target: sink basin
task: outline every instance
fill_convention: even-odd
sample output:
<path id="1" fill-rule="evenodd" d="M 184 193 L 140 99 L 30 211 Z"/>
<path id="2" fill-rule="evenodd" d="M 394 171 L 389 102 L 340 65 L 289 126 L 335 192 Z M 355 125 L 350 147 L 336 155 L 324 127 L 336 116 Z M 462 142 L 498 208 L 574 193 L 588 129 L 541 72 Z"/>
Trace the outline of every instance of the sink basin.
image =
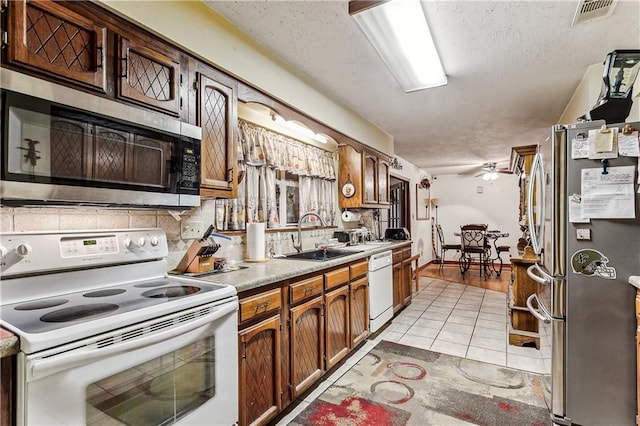
<path id="1" fill-rule="evenodd" d="M 349 255 L 360 252 L 363 250 L 356 251 L 335 249 L 329 248 L 325 250 L 323 249 L 318 249 L 285 255 L 286 259 L 312 260 L 313 261 L 326 261 L 332 259 Z"/>

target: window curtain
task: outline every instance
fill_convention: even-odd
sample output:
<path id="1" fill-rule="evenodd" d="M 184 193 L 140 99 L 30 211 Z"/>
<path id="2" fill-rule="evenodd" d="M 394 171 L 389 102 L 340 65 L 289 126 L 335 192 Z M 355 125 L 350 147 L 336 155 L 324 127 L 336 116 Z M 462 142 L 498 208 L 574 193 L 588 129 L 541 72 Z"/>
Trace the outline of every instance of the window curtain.
<path id="1" fill-rule="evenodd" d="M 335 223 L 336 205 L 335 195 L 337 191 L 335 163 L 335 154 L 282 135 L 243 120 L 239 120 L 239 143 L 237 152 L 240 181 L 238 187 L 238 198 L 229 200 L 217 200 L 216 215 L 224 215 L 222 220 L 216 220 L 217 226 L 225 226 L 224 230 L 244 229 L 244 222 L 266 222 L 269 228 L 281 227 L 281 219 L 278 214 L 276 192 L 276 170 L 284 171 L 299 175 L 300 212 L 314 212 L 320 215 L 327 225 Z"/>

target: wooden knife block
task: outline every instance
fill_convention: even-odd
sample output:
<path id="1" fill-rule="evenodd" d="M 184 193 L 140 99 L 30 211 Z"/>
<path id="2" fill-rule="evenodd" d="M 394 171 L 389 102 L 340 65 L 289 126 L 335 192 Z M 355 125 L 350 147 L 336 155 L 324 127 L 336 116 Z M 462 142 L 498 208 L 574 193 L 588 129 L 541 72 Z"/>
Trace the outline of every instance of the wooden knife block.
<path id="1" fill-rule="evenodd" d="M 213 256 L 202 256 L 198 255 L 187 267 L 187 272 L 192 273 L 200 273 L 213 271 L 214 267 L 215 259 Z"/>
<path id="2" fill-rule="evenodd" d="M 213 271 L 214 266 L 214 256 L 208 256 L 204 257 L 200 255 L 209 247 L 212 243 L 208 240 L 196 240 L 192 242 L 187 251 L 175 269 L 180 272 L 185 272 L 196 273 Z"/>

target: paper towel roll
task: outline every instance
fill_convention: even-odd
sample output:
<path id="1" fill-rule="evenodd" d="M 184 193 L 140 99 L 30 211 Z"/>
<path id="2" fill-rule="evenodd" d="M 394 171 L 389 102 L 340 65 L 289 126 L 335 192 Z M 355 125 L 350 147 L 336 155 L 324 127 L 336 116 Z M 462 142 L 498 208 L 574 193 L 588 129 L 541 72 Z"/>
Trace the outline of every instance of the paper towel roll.
<path id="1" fill-rule="evenodd" d="M 247 223 L 247 257 L 251 260 L 264 260 L 266 251 L 265 242 L 265 230 L 266 224 L 262 222 Z"/>
<path id="2" fill-rule="evenodd" d="M 343 222 L 354 222 L 359 221 L 361 216 L 360 213 L 357 213 L 348 211 L 344 211 L 341 217 Z"/>

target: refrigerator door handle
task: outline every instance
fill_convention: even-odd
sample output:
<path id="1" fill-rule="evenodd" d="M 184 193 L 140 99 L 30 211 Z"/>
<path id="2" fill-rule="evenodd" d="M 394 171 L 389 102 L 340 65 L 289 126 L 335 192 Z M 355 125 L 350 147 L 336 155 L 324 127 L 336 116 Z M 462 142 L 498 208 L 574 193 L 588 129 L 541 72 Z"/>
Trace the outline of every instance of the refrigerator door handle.
<path id="1" fill-rule="evenodd" d="M 545 190 L 544 171 L 541 154 L 537 153 L 534 158 L 530 172 L 530 178 L 528 188 L 527 212 L 531 244 L 535 253 L 539 255 L 542 253 L 542 249 L 544 230 L 545 216 Z M 534 190 L 537 177 L 541 178 L 538 184 L 540 192 L 540 201 L 541 205 L 537 207 L 539 212 L 538 217 L 539 229 L 537 232 L 534 220 Z"/>
<path id="2" fill-rule="evenodd" d="M 551 285 L 553 278 L 548 274 L 536 263 L 527 268 L 527 275 L 534 281 L 540 284 L 548 286 Z M 539 272 L 537 273 L 533 271 Z"/>
<path id="3" fill-rule="evenodd" d="M 552 319 L 551 315 L 549 313 L 544 305 L 540 301 L 537 294 L 533 292 L 527 299 L 526 304 L 528 309 L 532 315 L 541 321 L 545 323 L 550 323 Z M 537 303 L 539 308 L 537 309 L 533 307 L 532 302 L 535 300 Z"/>

